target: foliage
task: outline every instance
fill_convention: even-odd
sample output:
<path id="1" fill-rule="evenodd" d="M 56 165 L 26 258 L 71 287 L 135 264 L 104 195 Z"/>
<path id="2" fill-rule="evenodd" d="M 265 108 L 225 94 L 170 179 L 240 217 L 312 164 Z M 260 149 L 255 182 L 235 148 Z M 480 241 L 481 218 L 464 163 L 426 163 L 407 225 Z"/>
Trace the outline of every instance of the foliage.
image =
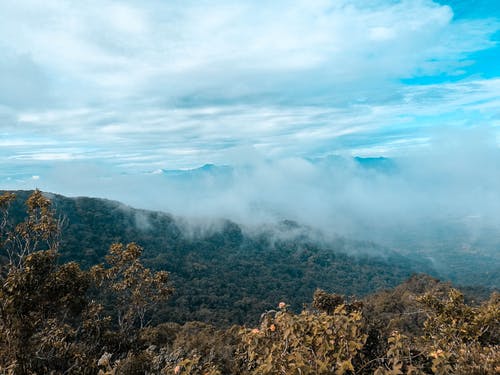
<path id="1" fill-rule="evenodd" d="M 8 210 L 15 197 L 12 193 L 6 193 L 1 196 L 0 203 L 1 218 L 0 223 L 1 244 L 3 251 L 7 254 L 10 267 L 19 269 L 23 268 L 23 263 L 26 257 L 33 252 L 45 250 L 54 250 L 58 248 L 61 223 L 57 220 L 51 207 L 51 202 L 43 196 L 41 192 L 37 190 L 27 199 L 26 204 L 27 208 L 25 220 L 11 228 L 8 219 Z"/>
<path id="2" fill-rule="evenodd" d="M 408 337 L 395 330 L 388 339 L 388 348 L 385 357 L 378 359 L 382 363 L 374 372 L 375 375 L 395 375 L 406 374 L 410 375 L 425 374 L 420 353 L 415 353 L 411 350 L 412 344 Z"/>
<path id="3" fill-rule="evenodd" d="M 0 373 L 8 372 L 17 374 L 62 372 L 70 369 L 74 372 L 93 373 L 96 368 L 95 356 L 102 353 L 104 347 L 120 347 L 124 337 L 128 339 L 130 345 L 131 331 L 145 326 L 144 316 L 148 308 L 168 297 L 172 290 L 167 284 L 169 275 L 165 272 L 153 272 L 143 266 L 138 259 L 142 250 L 135 244 L 124 245 L 116 244 L 110 250 L 109 260 L 111 267 L 97 266 L 89 271 L 82 270 L 75 261 L 61 264 L 57 262 L 61 221 L 55 218 L 51 203 L 40 191 L 36 191 L 26 200 L 27 213 L 24 221 L 16 225 L 9 225 L 8 208 L 14 197 L 9 194 L 0 195 L 1 225 L 1 249 L 7 260 L 2 266 L 0 274 Z M 112 317 L 103 315 L 103 305 L 89 298 L 92 289 L 101 289 L 101 295 L 108 296 L 118 293 L 117 301 L 123 303 L 116 308 L 120 332 L 114 332 L 111 325 Z M 122 334 L 126 326 L 128 335 Z"/>
<path id="4" fill-rule="evenodd" d="M 115 243 L 110 248 L 106 260 L 110 267 L 105 269 L 102 264 L 92 267 L 90 272 L 101 288 L 105 286 L 105 290 L 112 292 L 112 296 L 108 296 L 108 302 L 111 298 L 117 314 L 117 322 L 121 331 L 128 332 L 138 324 L 140 329 L 146 325 L 146 313 L 158 303 L 165 300 L 172 294 L 173 290 L 169 283 L 169 277 L 166 271 L 153 272 L 142 264 L 139 258 L 142 253 L 142 248 L 134 243 L 127 244 Z"/>
<path id="5" fill-rule="evenodd" d="M 27 373 L 29 368 L 41 371 L 47 368 L 48 363 L 58 368 L 75 355 L 75 346 L 65 340 L 76 335 L 76 330 L 72 323 L 72 318 L 79 316 L 85 308 L 85 301 L 82 297 L 89 285 L 89 279 L 76 263 L 69 263 L 59 266 L 56 263 L 59 228 L 50 206 L 50 202 L 37 190 L 27 201 L 27 219 L 8 231 L 6 218 L 2 222 L 2 248 L 8 255 L 8 263 L 2 267 L 0 293 L 0 329 L 2 337 L 2 362 L 8 361 L 10 370 L 20 373 Z M 12 200 L 12 196 L 4 195 L 0 201 L 4 219 L 6 216 L 7 203 Z"/>
<path id="6" fill-rule="evenodd" d="M 362 333 L 362 317 L 360 311 L 347 312 L 345 304 L 341 304 L 330 314 L 323 312 L 314 312 L 305 310 L 298 314 L 289 313 L 285 306 L 277 312 L 266 313 L 259 328 L 251 329 L 243 329 L 242 334 L 243 346 L 245 350 L 243 354 L 247 368 L 251 373 L 260 374 L 344 374 L 354 370 L 353 364 L 366 339 L 366 335 Z"/>
<path id="7" fill-rule="evenodd" d="M 448 293 L 448 298 L 443 300 L 431 294 L 420 296 L 419 301 L 432 310 L 424 325 L 425 335 L 423 339 L 424 347 L 432 358 L 432 370 L 437 374 L 455 373 L 468 374 L 481 374 L 498 372 L 500 368 L 500 297 L 499 293 L 494 293 L 489 300 L 478 307 L 466 306 L 462 293 L 457 290 L 453 289 Z"/>

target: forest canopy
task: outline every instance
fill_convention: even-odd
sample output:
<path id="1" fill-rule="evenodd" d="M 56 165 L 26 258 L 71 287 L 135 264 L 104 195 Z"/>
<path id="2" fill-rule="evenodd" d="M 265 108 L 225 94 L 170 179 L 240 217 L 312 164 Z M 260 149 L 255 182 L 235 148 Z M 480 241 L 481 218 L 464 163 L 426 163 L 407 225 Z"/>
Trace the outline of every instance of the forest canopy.
<path id="1" fill-rule="evenodd" d="M 14 223 L 9 215 L 15 196 L 9 192 L 0 196 L 0 244 L 2 259 L 0 275 L 0 372 L 11 374 L 69 373 L 74 374 L 335 374 L 495 374 L 500 370 L 500 296 L 495 292 L 483 303 L 467 304 L 462 292 L 429 276 L 416 275 L 395 289 L 376 293 L 359 300 L 317 289 L 310 302 L 298 313 L 284 300 L 276 300 L 274 308 L 262 312 L 256 323 L 219 327 L 203 322 L 190 321 L 181 325 L 154 315 L 154 311 L 173 294 L 172 275 L 164 270 L 153 270 L 143 264 L 143 248 L 136 243 L 113 243 L 102 263 L 83 268 L 75 261 L 60 261 L 63 222 L 58 218 L 50 200 L 36 190 L 26 199 L 26 213 L 22 221 Z"/>

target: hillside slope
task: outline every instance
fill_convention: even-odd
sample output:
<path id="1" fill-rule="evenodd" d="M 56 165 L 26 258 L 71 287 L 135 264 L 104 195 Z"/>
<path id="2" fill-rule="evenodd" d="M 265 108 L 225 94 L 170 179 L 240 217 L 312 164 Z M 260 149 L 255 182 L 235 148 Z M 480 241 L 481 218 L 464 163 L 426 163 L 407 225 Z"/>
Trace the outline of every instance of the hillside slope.
<path id="1" fill-rule="evenodd" d="M 65 218 L 61 248 L 61 262 L 74 260 L 87 267 L 102 261 L 110 245 L 114 242 L 136 242 L 144 248 L 144 263 L 150 267 L 170 271 L 177 292 L 169 302 L 155 313 L 165 319 L 178 322 L 197 320 L 221 325 L 254 322 L 262 312 L 275 306 L 277 301 L 285 300 L 295 309 L 299 309 L 310 297 L 317 287 L 340 294 L 361 296 L 382 288 L 394 287 L 415 272 L 434 273 L 427 263 L 419 263 L 382 248 L 373 243 L 356 241 L 340 238 L 330 241 L 321 240 L 313 236 L 311 231 L 292 222 L 287 221 L 251 234 L 245 233 L 239 225 L 229 221 L 219 221 L 203 231 L 201 226 L 194 227 L 181 220 L 164 213 L 134 209 L 112 201 L 90 198 L 68 198 L 51 193 L 50 197 L 59 215 Z M 18 192 L 11 211 L 16 221 L 23 216 L 24 208 L 23 203 L 30 192 Z"/>

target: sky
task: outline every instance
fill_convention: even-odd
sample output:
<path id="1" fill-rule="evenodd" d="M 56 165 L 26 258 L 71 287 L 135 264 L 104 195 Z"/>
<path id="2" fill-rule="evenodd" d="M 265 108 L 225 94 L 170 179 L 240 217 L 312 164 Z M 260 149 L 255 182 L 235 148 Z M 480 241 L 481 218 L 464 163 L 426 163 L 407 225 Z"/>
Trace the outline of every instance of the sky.
<path id="1" fill-rule="evenodd" d="M 460 215 L 497 207 L 489 198 L 479 202 L 469 196 L 473 190 L 463 181 L 476 180 L 483 198 L 495 196 L 500 128 L 500 2 L 493 0 L 400 0 L 298 0 L 252 1 L 240 0 L 127 1 L 1 0 L 0 5 L 0 189 L 39 188 L 69 195 L 89 195 L 118 199 L 137 206 L 190 213 L 215 211 L 239 218 L 248 216 L 248 208 L 273 203 L 288 216 L 305 215 L 310 223 L 337 212 L 356 211 L 360 205 L 380 198 L 373 190 L 387 197 L 400 192 L 392 209 L 382 206 L 364 216 L 394 215 L 397 206 L 412 210 L 403 201 L 433 202 L 451 196 Z M 331 175 L 331 167 L 313 162 L 335 156 L 387 157 L 405 161 L 405 176 L 373 188 L 373 176 L 364 176 L 360 185 L 357 173 Z M 161 179 L 162 170 L 194 169 L 208 163 L 243 168 L 237 180 L 199 180 L 188 189 Z M 331 205 L 320 201 L 333 199 L 330 178 L 348 180 Z M 303 199 L 312 193 L 310 206 L 289 204 Z M 229 200 L 238 209 L 228 212 L 220 209 Z M 465 210 L 455 203 L 465 196 L 470 203 Z M 441 181 L 439 194 L 430 187 Z M 245 210 L 234 202 L 246 199 Z M 363 194 L 346 196 L 349 190 Z M 309 207 L 328 207 L 320 212 Z"/>
<path id="2" fill-rule="evenodd" d="M 43 178 L 44 171 L 62 163 L 94 164 L 126 172 L 200 167 L 206 163 L 231 164 L 235 155 L 248 148 L 271 159 L 320 157 L 336 154 L 367 156 L 394 156 L 428 144 L 434 130 L 446 128 L 491 127 L 498 133 L 500 100 L 500 4 L 496 0 L 460 1 L 329 0 L 249 1 L 125 1 L 1 0 L 0 9 L 0 182 L 24 172 Z"/>

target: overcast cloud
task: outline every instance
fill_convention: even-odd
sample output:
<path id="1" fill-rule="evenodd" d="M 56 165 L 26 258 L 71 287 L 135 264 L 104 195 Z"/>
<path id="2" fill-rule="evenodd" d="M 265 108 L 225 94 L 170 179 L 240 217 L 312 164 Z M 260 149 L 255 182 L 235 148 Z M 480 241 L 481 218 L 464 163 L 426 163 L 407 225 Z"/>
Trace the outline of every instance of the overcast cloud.
<path id="1" fill-rule="evenodd" d="M 483 51 L 498 51 L 499 10 L 494 1 L 475 2 L 473 7 L 464 6 L 464 2 L 435 3 L 431 1 L 330 1 L 325 0 L 257 2 L 253 1 L 147 1 L 141 2 L 4 0 L 0 5 L 0 92 L 1 178 L 9 177 L 14 162 L 29 165 L 35 175 L 40 161 L 70 160 L 109 164 L 128 170 L 153 170 L 157 168 L 196 167 L 208 162 L 229 163 L 227 149 L 251 146 L 270 157 L 315 157 L 348 150 L 353 154 L 390 155 L 427 142 L 429 129 L 444 126 L 499 126 L 499 80 L 490 55 L 482 56 Z"/>

